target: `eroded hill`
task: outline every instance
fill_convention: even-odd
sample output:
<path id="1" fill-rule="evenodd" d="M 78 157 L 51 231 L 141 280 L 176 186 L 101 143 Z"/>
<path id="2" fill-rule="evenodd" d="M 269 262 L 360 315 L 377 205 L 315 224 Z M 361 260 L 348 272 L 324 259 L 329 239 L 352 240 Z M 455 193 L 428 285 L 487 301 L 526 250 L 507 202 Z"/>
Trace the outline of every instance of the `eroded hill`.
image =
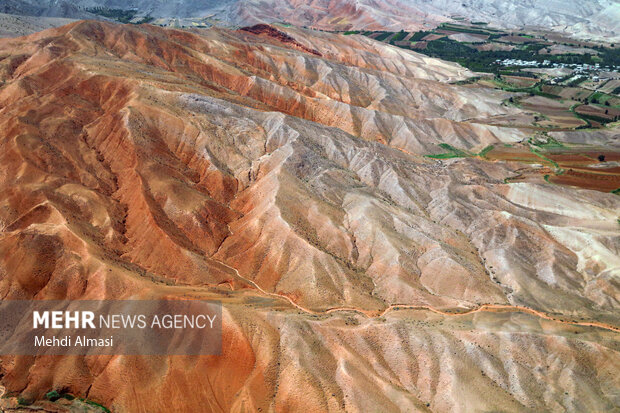
<path id="1" fill-rule="evenodd" d="M 192 33 L 155 27 L 81 22 L 26 37 L 0 41 L 0 266 L 0 295 L 5 299 L 114 299 L 182 296 L 218 299 L 224 303 L 224 355 L 197 357 L 2 357 L 2 382 L 11 394 L 35 401 L 52 389 L 64 389 L 120 411 L 285 411 L 372 411 L 376 410 L 431 411 L 545 410 L 606 411 L 618 404 L 618 278 L 620 271 L 620 198 L 614 194 L 543 183 L 506 183 L 524 166 L 516 161 L 492 162 L 476 157 L 436 160 L 423 157 L 442 143 L 473 150 L 525 140 L 532 131 L 487 121 L 527 116 L 519 109 L 501 104 L 510 95 L 491 89 L 454 85 L 473 75 L 461 67 L 362 38 L 295 29 L 236 31 L 216 29 Z M 587 137 L 568 133 L 566 141 Z"/>

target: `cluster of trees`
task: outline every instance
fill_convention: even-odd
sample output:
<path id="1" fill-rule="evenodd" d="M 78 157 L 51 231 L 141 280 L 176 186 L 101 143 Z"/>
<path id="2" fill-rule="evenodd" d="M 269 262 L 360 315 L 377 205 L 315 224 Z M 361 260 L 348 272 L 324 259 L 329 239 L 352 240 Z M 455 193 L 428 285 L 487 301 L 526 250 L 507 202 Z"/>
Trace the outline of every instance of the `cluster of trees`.
<path id="1" fill-rule="evenodd" d="M 374 39 L 378 41 L 382 41 L 384 40 L 393 34 L 393 32 L 383 32 Z"/>
<path id="2" fill-rule="evenodd" d="M 605 124 L 613 122 L 620 120 L 620 116 L 617 115 L 612 117 L 607 117 L 597 116 L 594 114 L 587 113 L 589 114 L 580 113 L 580 117 L 588 119 L 593 120 L 602 124 Z M 607 112 L 606 110 L 605 115 L 609 115 L 608 110 Z"/>
<path id="3" fill-rule="evenodd" d="M 428 42 L 426 49 L 418 50 L 417 51 L 428 55 L 450 61 L 454 61 L 474 71 L 497 73 L 503 70 L 502 66 L 495 64 L 496 60 L 512 59 L 529 60 L 536 60 L 542 62 L 545 58 L 538 56 L 535 52 L 525 49 L 524 50 L 516 49 L 509 51 L 480 51 L 465 44 L 448 38 L 442 38 Z"/>
<path id="4" fill-rule="evenodd" d="M 137 13 L 137 9 L 112 9 L 101 7 L 95 7 L 86 9 L 88 12 L 109 18 L 114 19 L 120 22 L 125 24 L 129 23 L 133 20 Z M 155 20 L 154 18 L 148 15 L 138 21 L 137 24 L 149 23 Z"/>
<path id="5" fill-rule="evenodd" d="M 581 83 L 585 81 L 585 78 L 581 77 L 576 77 L 576 78 L 567 83 L 566 86 L 571 87 L 577 86 Z"/>
<path id="6" fill-rule="evenodd" d="M 597 58 L 588 54 L 583 55 L 575 54 L 547 55 L 539 55 L 537 50 L 540 50 L 539 45 L 528 45 L 522 49 L 516 48 L 510 51 L 497 50 L 495 51 L 480 51 L 463 43 L 445 37 L 428 42 L 426 49 L 416 50 L 421 53 L 451 61 L 455 61 L 472 70 L 486 72 L 498 73 L 502 69 L 500 65 L 495 64 L 496 60 L 514 59 L 530 61 L 536 61 L 541 63 L 545 60 L 555 63 L 576 64 L 593 64 L 601 60 L 605 65 L 608 61 L 603 58 Z"/>
<path id="7" fill-rule="evenodd" d="M 475 28 L 471 28 L 466 26 L 455 25 L 447 23 L 442 23 L 439 27 L 439 29 L 442 29 L 457 32 L 472 34 L 491 35 L 495 34 L 495 30 L 484 30 Z"/>
<path id="8" fill-rule="evenodd" d="M 432 33 L 433 32 L 427 31 L 419 31 L 415 33 L 414 33 L 410 39 L 412 41 L 419 41 L 421 40 L 428 35 Z"/>
<path id="9" fill-rule="evenodd" d="M 392 43 L 397 41 L 401 41 L 406 37 L 408 33 L 402 30 L 399 32 L 391 38 L 390 42 Z"/>
<path id="10" fill-rule="evenodd" d="M 537 75 L 533 73 L 529 72 L 522 72 L 516 71 L 518 72 L 510 71 L 503 70 L 499 72 L 499 74 L 507 76 L 515 76 L 528 78 L 537 79 Z"/>
<path id="11" fill-rule="evenodd" d="M 511 51 L 480 51 L 465 43 L 444 37 L 427 43 L 426 49 L 416 49 L 416 51 L 432 56 L 459 63 L 471 70 L 496 73 L 500 72 L 500 66 L 495 64 L 495 60 L 514 59 L 542 62 L 546 59 L 552 63 L 577 64 L 584 64 L 593 65 L 598 62 L 603 66 L 620 66 L 620 48 L 598 46 L 592 47 L 597 51 L 598 55 L 588 54 L 574 54 L 568 53 L 556 55 L 538 54 L 542 49 L 550 47 L 546 44 L 535 42 L 523 46 L 519 45 Z M 489 41 L 508 34 L 489 29 L 481 29 L 449 24 L 443 24 L 439 27 L 446 30 L 456 31 L 465 33 L 490 35 Z M 395 32 L 382 31 L 375 39 L 379 41 L 384 41 L 389 38 L 391 43 L 403 40 L 409 34 L 404 31 L 398 32 L 392 37 Z M 413 42 L 419 41 L 434 31 L 420 31 L 414 33 L 410 39 Z M 365 32 L 365 36 L 376 32 Z M 351 34 L 355 32 L 348 32 L 344 34 Z"/>
<path id="12" fill-rule="evenodd" d="M 114 19 L 122 23 L 129 23 L 134 17 L 137 13 L 137 10 L 127 9 L 112 9 L 101 7 L 95 7 L 87 9 L 88 12 L 99 15 L 109 18 Z"/>
<path id="13" fill-rule="evenodd" d="M 601 46 L 596 46 L 592 48 L 598 51 L 598 56 L 600 60 L 600 64 L 605 66 L 607 65 L 620 66 L 620 48 L 615 48 L 613 43 L 609 48 Z"/>

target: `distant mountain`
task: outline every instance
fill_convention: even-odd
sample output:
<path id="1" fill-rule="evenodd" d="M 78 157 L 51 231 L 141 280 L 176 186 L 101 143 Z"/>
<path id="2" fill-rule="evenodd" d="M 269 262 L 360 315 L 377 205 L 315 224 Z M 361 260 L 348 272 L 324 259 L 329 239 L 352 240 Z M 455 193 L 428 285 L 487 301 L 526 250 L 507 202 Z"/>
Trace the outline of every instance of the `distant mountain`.
<path id="1" fill-rule="evenodd" d="M 242 21 L 268 20 L 281 20 L 300 25 L 312 26 L 325 29 L 368 29 L 415 30 L 424 25 L 435 25 L 441 22 L 458 19 L 465 19 L 477 22 L 487 22 L 503 28 L 513 28 L 525 26 L 537 26 L 582 37 L 616 37 L 620 35 L 620 0 L 612 0 L 474 0 L 319 0 L 311 2 L 296 0 L 238 0 L 234 6 L 235 13 Z M 272 3 L 268 8 L 265 3 Z"/>
<path id="2" fill-rule="evenodd" d="M 53 9 L 57 8 L 63 4 L 69 4 L 77 9 L 86 10 L 97 7 L 112 9 L 123 9 L 125 10 L 134 9 L 138 10 L 140 14 L 149 15 L 162 18 L 182 18 L 203 16 L 212 14 L 236 3 L 239 0 L 130 0 L 126 1 L 122 0 L 7 0 L 25 4 L 44 9 Z"/>
<path id="3" fill-rule="evenodd" d="M 0 3 L 0 13 L 16 15 L 44 17 L 58 17 L 76 19 L 91 19 L 96 18 L 96 15 L 91 14 L 79 7 L 78 2 L 70 1 L 58 1 L 58 0 L 46 2 L 47 1 L 19 0 L 2 0 Z"/>
<path id="4" fill-rule="evenodd" d="M 75 17 L 76 12 L 81 12 L 92 7 L 101 7 L 115 9 L 137 9 L 139 14 L 163 19 L 196 18 L 214 16 L 223 25 L 244 25 L 262 22 L 286 21 L 299 26 L 308 26 L 330 30 L 363 29 L 416 30 L 445 21 L 462 19 L 486 22 L 505 28 L 535 26 L 580 37 L 610 38 L 614 40 L 620 36 L 620 0 L 441 0 L 316 0 L 312 1 L 292 0 L 114 0 L 4 0 L 5 4 L 22 3 L 23 12 L 4 12 L 16 14 L 31 14 L 33 8 L 46 10 L 48 14 L 60 17 Z"/>
<path id="5" fill-rule="evenodd" d="M 620 1 L 616 0 L 513 0 L 509 1 L 503 0 L 401 0 L 406 4 L 428 14 L 431 17 L 463 17 L 472 21 L 482 21 L 506 28 L 529 26 L 538 26 L 579 36 L 620 35 Z"/>
<path id="6" fill-rule="evenodd" d="M 44 9 L 34 4 L 30 4 L 20 0 L 4 0 L 0 5 L 0 13 L 20 15 L 25 15 L 34 16 L 38 15 L 43 12 Z"/>

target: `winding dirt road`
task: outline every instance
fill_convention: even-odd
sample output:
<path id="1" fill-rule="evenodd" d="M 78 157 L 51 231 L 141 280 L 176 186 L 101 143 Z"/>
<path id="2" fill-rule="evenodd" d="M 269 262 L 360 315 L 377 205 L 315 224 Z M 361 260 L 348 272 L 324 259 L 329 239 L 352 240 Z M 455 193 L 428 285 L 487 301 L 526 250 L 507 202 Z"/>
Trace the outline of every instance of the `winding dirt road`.
<path id="1" fill-rule="evenodd" d="M 563 320 L 549 315 L 543 312 L 522 306 L 497 304 L 484 304 L 478 307 L 456 312 L 444 311 L 428 306 L 423 305 L 393 304 L 381 311 L 369 311 L 351 307 L 335 307 L 320 311 L 311 310 L 300 305 L 287 296 L 266 291 L 254 282 L 240 275 L 236 269 L 213 257 L 211 258 L 227 268 L 233 271 L 239 279 L 245 282 L 257 290 L 264 295 L 287 301 L 295 308 L 305 313 L 313 315 L 323 315 L 341 312 L 354 312 L 363 315 L 368 318 L 374 318 L 381 317 L 392 311 L 409 310 L 423 310 L 430 311 L 445 316 L 463 316 L 480 312 L 517 312 L 526 313 L 547 320 L 570 325 L 599 328 L 615 332 L 620 332 L 620 328 L 606 323 L 591 321 L 585 321 Z"/>

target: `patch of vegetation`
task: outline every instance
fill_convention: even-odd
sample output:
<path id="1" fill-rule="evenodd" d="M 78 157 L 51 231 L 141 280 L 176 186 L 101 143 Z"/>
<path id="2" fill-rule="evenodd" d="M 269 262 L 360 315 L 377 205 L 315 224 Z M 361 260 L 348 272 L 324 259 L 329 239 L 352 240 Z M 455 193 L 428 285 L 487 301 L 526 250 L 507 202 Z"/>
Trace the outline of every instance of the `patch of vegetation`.
<path id="1" fill-rule="evenodd" d="M 516 48 L 510 51 L 501 50 L 491 51 L 480 51 L 472 47 L 466 43 L 460 42 L 445 37 L 440 39 L 429 41 L 425 49 L 417 50 L 418 52 L 446 60 L 456 62 L 474 71 L 496 73 L 506 69 L 501 66 L 496 64 L 496 60 L 515 59 L 543 62 L 544 60 L 555 61 L 572 60 L 570 59 L 564 59 L 567 55 L 557 55 L 553 56 L 545 55 L 538 55 L 537 51 Z"/>
<path id="2" fill-rule="evenodd" d="M 53 402 L 58 400 L 62 398 L 72 401 L 76 398 L 65 390 L 56 391 L 58 390 L 53 390 L 47 393 L 46 392 L 45 398 Z"/>
<path id="3" fill-rule="evenodd" d="M 592 128 L 592 124 L 590 120 L 590 119 L 587 118 L 576 112 L 575 109 L 580 104 L 575 104 L 570 107 L 569 111 L 573 113 L 574 116 L 583 121 L 586 122 L 586 125 L 582 125 L 575 128 L 575 130 L 579 130 Z"/>
<path id="4" fill-rule="evenodd" d="M 546 140 L 542 140 L 538 138 L 534 137 L 528 140 L 529 145 L 533 145 L 543 149 L 563 148 L 567 147 L 566 146 L 552 137 L 546 137 Z"/>
<path id="5" fill-rule="evenodd" d="M 610 99 L 617 99 L 617 97 L 603 92 L 598 91 L 594 91 L 587 99 L 588 101 L 595 104 L 601 104 L 607 106 L 613 106 L 609 103 Z"/>
<path id="6" fill-rule="evenodd" d="M 490 35 L 488 39 L 490 41 L 494 40 L 498 40 L 500 38 L 504 36 L 504 33 L 494 33 Z"/>
<path id="7" fill-rule="evenodd" d="M 612 191 L 611 192 L 611 193 L 616 195 L 620 195 L 620 188 L 617 189 Z"/>
<path id="8" fill-rule="evenodd" d="M 91 400 L 80 398 L 80 400 L 89 405 L 97 407 L 101 409 L 106 413 L 111 413 L 111 411 L 106 407 L 98 403 Z"/>
<path id="9" fill-rule="evenodd" d="M 548 45 L 543 44 L 539 43 L 530 43 L 524 47 L 524 50 L 534 52 L 538 52 L 542 49 L 548 46 Z"/>
<path id="10" fill-rule="evenodd" d="M 379 35 L 374 39 L 378 41 L 382 41 L 384 40 L 393 34 L 393 32 L 381 32 L 383 33 Z"/>
<path id="11" fill-rule="evenodd" d="M 418 51 L 433 57 L 440 58 L 446 60 L 456 62 L 474 71 L 488 71 L 491 65 L 495 60 L 484 59 L 479 51 L 460 42 L 447 38 L 442 38 L 428 42 L 426 48 Z"/>
<path id="12" fill-rule="evenodd" d="M 499 74 L 506 76 L 511 76 L 528 78 L 537 79 L 537 75 L 531 72 L 518 72 L 505 70 L 501 70 L 500 69 Z"/>
<path id="13" fill-rule="evenodd" d="M 361 32 L 359 31 L 354 30 L 350 31 L 346 31 L 342 34 L 347 35 L 353 35 L 358 34 Z"/>
<path id="14" fill-rule="evenodd" d="M 500 78 L 496 77 L 493 82 L 500 88 L 505 91 L 514 92 L 519 92 L 528 93 L 531 95 L 537 95 L 548 98 L 553 99 L 560 99 L 560 96 L 545 92 L 542 89 L 542 83 L 540 82 L 533 85 L 529 87 L 516 87 L 504 81 Z M 514 104 L 514 100 L 509 102 Z"/>
<path id="15" fill-rule="evenodd" d="M 490 35 L 489 31 L 469 27 L 467 26 L 458 25 L 447 23 L 442 23 L 439 27 L 439 29 L 443 29 L 445 30 L 464 33 L 473 34 Z"/>
<path id="16" fill-rule="evenodd" d="M 425 37 L 430 34 L 432 34 L 432 32 L 428 31 L 417 31 L 419 32 L 415 32 L 410 39 L 410 41 L 414 42 L 415 41 L 419 41 L 423 39 Z"/>
<path id="17" fill-rule="evenodd" d="M 396 34 L 390 41 L 392 42 L 401 41 L 406 37 L 408 33 L 401 30 L 401 31 Z"/>
<path id="18" fill-rule="evenodd" d="M 435 30 L 413 32 L 410 37 L 411 43 L 400 43 L 399 47 L 410 49 L 429 56 L 457 63 L 473 71 L 492 73 L 496 76 L 491 81 L 498 88 L 508 92 L 525 93 L 531 96 L 536 95 L 563 102 L 563 98 L 557 94 L 567 86 L 578 86 L 589 78 L 588 74 L 577 79 L 572 74 L 555 78 L 553 82 L 532 72 L 525 71 L 518 61 L 512 67 L 497 63 L 508 59 L 535 62 L 538 67 L 550 67 L 554 64 L 584 64 L 591 65 L 600 61 L 602 66 L 609 65 L 620 65 L 620 50 L 601 46 L 592 47 L 596 52 L 583 54 L 567 53 L 557 55 L 540 54 L 541 50 L 550 47 L 544 35 L 542 39 L 523 33 L 512 33 L 490 28 L 482 24 L 443 23 L 437 29 L 463 33 L 480 34 L 490 37 L 484 44 L 497 44 L 492 40 L 505 36 L 516 36 L 527 41 L 506 42 L 504 38 L 500 43 L 504 45 L 508 43 L 515 47 L 511 50 L 479 50 L 474 46 L 477 42 L 461 42 L 451 39 Z M 581 90 L 581 100 L 586 104 L 602 105 L 600 113 L 576 113 L 575 107 L 570 109 L 574 116 L 585 123 L 573 129 L 587 129 L 598 128 L 614 120 L 603 114 L 608 108 L 611 113 L 611 107 L 620 108 L 619 100 L 614 94 L 620 93 L 620 86 L 611 93 Z M 406 38 L 407 32 L 367 31 L 363 35 L 374 35 L 378 41 L 389 41 L 392 45 Z M 559 141 L 547 140 L 534 145 L 541 149 L 547 149 L 553 147 L 561 147 Z M 424 41 L 424 48 L 416 49 L 415 44 L 433 33 L 442 35 L 439 39 Z M 446 158 L 463 156 L 449 149 L 447 153 L 432 155 L 436 158 Z M 508 98 L 505 104 L 519 106 L 519 97 Z M 452 83 L 460 85 L 474 83 L 479 80 L 475 78 Z M 531 83 L 502 77 L 511 76 L 532 79 Z M 548 123 L 543 125 L 534 123 L 539 128 L 548 129 L 560 126 Z M 542 118 L 549 120 L 543 113 Z"/>
<path id="19" fill-rule="evenodd" d="M 23 406 L 30 406 L 33 402 L 30 400 L 24 398 L 20 396 L 17 400 L 18 401 L 18 405 Z"/>
<path id="20" fill-rule="evenodd" d="M 578 76 L 566 84 L 566 86 L 571 87 L 575 87 L 579 85 L 585 81 L 587 79 L 584 77 Z"/>
<path id="21" fill-rule="evenodd" d="M 584 54 L 568 53 L 555 55 L 547 54 L 539 54 L 540 50 L 549 47 L 549 44 L 538 41 L 535 36 L 523 33 L 509 33 L 488 27 L 482 22 L 468 25 L 451 23 L 442 23 L 436 30 L 447 30 L 454 32 L 484 35 L 489 36 L 487 43 L 508 35 L 514 35 L 527 40 L 527 44 L 502 41 L 501 44 L 511 44 L 516 47 L 512 50 L 492 50 L 480 51 L 475 49 L 469 44 L 446 38 L 437 39 L 429 42 L 426 49 L 417 50 L 418 52 L 458 63 L 472 70 L 496 73 L 500 70 L 501 66 L 495 64 L 496 60 L 510 59 L 532 61 L 542 63 L 546 60 L 551 63 L 578 64 L 587 64 L 592 65 L 599 62 L 602 66 L 609 65 L 615 65 L 620 66 L 620 48 L 597 46 L 591 47 L 597 52 Z M 416 42 L 433 33 L 438 34 L 435 29 L 431 31 L 420 31 L 413 34 L 410 40 Z M 375 40 L 384 41 L 395 32 L 365 32 L 364 35 L 380 33 Z M 398 41 L 403 39 L 405 35 L 397 34 L 390 41 Z M 616 89 L 613 94 L 620 93 Z"/>
<path id="22" fill-rule="evenodd" d="M 551 164 L 557 169 L 561 169 L 558 163 L 547 157 L 538 149 L 534 147 L 530 146 L 530 151 L 537 156 L 542 159 Z"/>
<path id="23" fill-rule="evenodd" d="M 603 103 L 606 99 L 606 94 L 602 92 L 598 91 L 595 91 L 587 98 L 590 102 L 595 103 Z"/>
<path id="24" fill-rule="evenodd" d="M 607 118 L 588 113 L 577 113 L 575 112 L 579 117 L 587 121 L 590 120 L 603 124 L 605 124 L 613 122 L 617 120 L 616 118 Z"/>
<path id="25" fill-rule="evenodd" d="M 567 54 L 561 55 L 539 55 L 537 50 L 531 50 L 526 47 L 521 49 L 517 48 L 510 51 L 501 50 L 491 51 L 480 51 L 463 43 L 447 38 L 443 38 L 429 42 L 426 49 L 419 50 L 420 53 L 428 54 L 432 56 L 441 58 L 445 60 L 454 61 L 472 70 L 484 72 L 498 73 L 503 68 L 495 63 L 497 60 L 514 59 L 528 61 L 534 61 L 541 63 L 545 60 L 555 63 L 578 64 L 582 63 L 587 64 L 593 64 L 591 56 L 587 55 L 584 56 Z"/>
<path id="26" fill-rule="evenodd" d="M 156 19 L 149 15 L 144 17 L 136 23 L 139 24 L 146 24 L 150 23 Z"/>
<path id="27" fill-rule="evenodd" d="M 424 156 L 435 159 L 445 159 L 465 157 L 471 157 L 474 155 L 469 152 L 461 150 L 450 145 L 445 143 L 442 143 L 437 146 L 449 151 L 445 153 L 429 155 Z"/>
<path id="28" fill-rule="evenodd" d="M 620 66 L 620 48 L 613 48 L 611 47 L 609 48 L 598 45 L 591 48 L 595 49 L 598 53 L 600 60 L 601 65 L 611 65 Z"/>
<path id="29" fill-rule="evenodd" d="M 480 157 L 485 157 L 486 155 L 487 154 L 494 149 L 494 145 L 489 145 L 480 151 L 477 155 Z"/>
<path id="30" fill-rule="evenodd" d="M 575 128 L 575 130 L 579 130 L 592 129 L 590 128 L 594 129 L 587 119 L 581 119 L 589 123 L 585 124 L 587 125 L 581 125 Z"/>
<path id="31" fill-rule="evenodd" d="M 116 20 L 122 23 L 129 23 L 134 17 L 137 14 L 137 10 L 114 9 L 107 8 L 101 7 L 95 7 L 86 9 L 88 12 Z"/>

